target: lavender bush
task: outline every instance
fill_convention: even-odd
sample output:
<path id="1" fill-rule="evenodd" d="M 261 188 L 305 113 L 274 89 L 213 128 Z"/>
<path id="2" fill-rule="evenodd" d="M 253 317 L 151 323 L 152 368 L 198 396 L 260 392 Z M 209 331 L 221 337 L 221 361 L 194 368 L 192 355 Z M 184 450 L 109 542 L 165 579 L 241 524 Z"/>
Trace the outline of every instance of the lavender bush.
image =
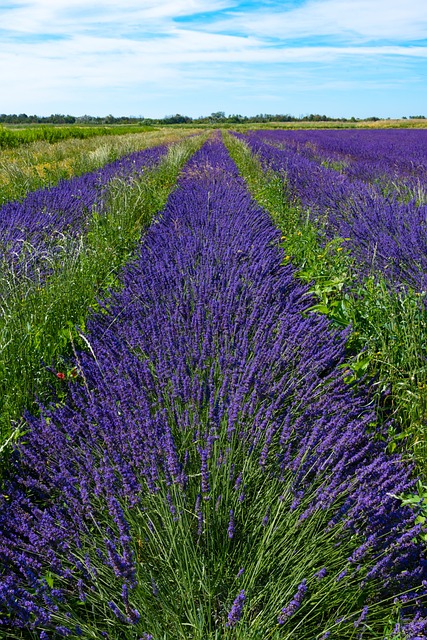
<path id="1" fill-rule="evenodd" d="M 369 390 L 349 387 L 342 380 L 346 333 L 333 330 L 325 317 L 305 313 L 312 301 L 290 265 L 283 266 L 278 233 L 266 213 L 253 203 L 222 143 L 214 139 L 193 156 L 163 212 L 142 243 L 138 260 L 123 273 L 123 286 L 89 322 L 85 339 L 90 349 L 77 357 L 78 381 L 70 382 L 66 404 L 44 408 L 42 417 L 27 416 L 29 431 L 16 450 L 13 473 L 0 500 L 0 626 L 10 638 L 36 637 L 133 638 L 275 638 L 404 638 L 425 637 L 424 598 L 427 575 L 417 514 L 395 497 L 412 487 L 409 467 L 397 456 L 387 456 L 381 431 L 369 406 Z"/>

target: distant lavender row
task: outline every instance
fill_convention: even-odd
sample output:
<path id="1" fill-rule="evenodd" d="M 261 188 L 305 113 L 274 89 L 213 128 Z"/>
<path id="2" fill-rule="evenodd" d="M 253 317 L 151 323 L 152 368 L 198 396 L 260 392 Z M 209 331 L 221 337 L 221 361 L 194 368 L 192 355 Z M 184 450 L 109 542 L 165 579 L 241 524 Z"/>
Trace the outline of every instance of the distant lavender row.
<path id="1" fill-rule="evenodd" d="M 330 239 L 336 236 L 349 239 L 352 252 L 363 265 L 365 274 L 373 269 L 381 272 L 393 285 L 409 284 L 419 291 L 427 290 L 427 205 L 417 206 L 415 202 L 401 203 L 394 198 L 386 198 L 361 180 L 353 179 L 322 166 L 298 152 L 297 148 L 286 146 L 280 148 L 265 141 L 266 133 L 259 131 L 244 136 L 236 134 L 248 143 L 253 152 L 258 154 L 264 166 L 286 173 L 290 198 L 308 208 L 313 219 L 321 218 L 326 225 L 326 231 Z M 268 134 L 268 141 L 283 139 L 282 133 L 272 132 Z"/>
<path id="2" fill-rule="evenodd" d="M 427 130 L 391 130 L 367 130 L 347 131 L 339 130 L 285 131 L 265 132 L 264 139 L 272 143 L 290 146 L 309 159 L 317 162 L 330 164 L 351 179 L 362 180 L 378 186 L 383 190 L 409 199 L 421 196 L 427 197 Z"/>
<path id="3" fill-rule="evenodd" d="M 245 535 L 250 536 L 257 524 L 247 521 L 246 510 L 261 499 L 265 478 L 278 483 L 276 503 L 266 504 L 265 522 L 282 500 L 289 500 L 286 510 L 305 503 L 302 523 L 324 509 L 331 528 L 342 527 L 358 540 L 348 570 L 373 586 L 377 599 L 420 586 L 427 573 L 421 550 L 414 540 L 420 529 L 413 513 L 392 496 L 410 488 L 409 470 L 397 456 L 386 456 L 384 443 L 366 433 L 375 416 L 366 409 L 366 399 L 344 384 L 340 367 L 345 357 L 345 335 L 330 328 L 326 317 L 303 313 L 310 304 L 305 288 L 294 276 L 292 266 L 283 266 L 278 243 L 280 235 L 265 212 L 254 205 L 222 143 L 214 140 L 195 153 L 159 221 L 148 230 L 137 262 L 123 273 L 123 291 L 114 294 L 103 314 L 95 315 L 88 324 L 88 338 L 95 356 L 80 354 L 85 385 L 70 385 L 68 405 L 45 412 L 45 418 L 29 418 L 30 428 L 15 463 L 14 474 L 0 499 L 0 622 L 4 629 L 15 627 L 53 629 L 63 601 L 82 601 L 99 590 L 93 558 L 104 566 L 102 582 L 117 588 L 109 607 L 120 623 L 138 624 L 140 614 L 128 602 L 144 570 L 147 582 L 138 587 L 154 594 L 169 587 L 161 568 L 136 562 L 137 538 L 147 548 L 154 529 L 147 510 L 136 531 L 126 518 L 121 505 L 144 510 L 151 500 L 167 500 L 177 531 L 193 511 L 195 524 L 187 530 L 201 553 L 206 513 L 218 528 L 215 538 L 229 545 L 229 563 L 234 562 Z M 264 473 L 260 486 L 245 485 L 248 458 Z M 235 600 L 226 625 L 237 624 L 248 589 Z M 66 629 L 60 627 L 57 633 L 83 635 L 71 613 Z M 94 524 L 103 542 L 94 550 L 89 542 Z M 293 477 L 289 497 L 281 496 L 284 477 Z M 60 588 L 45 579 L 48 571 L 60 577 Z M 227 460 L 238 445 L 244 450 L 244 457 Z M 210 484 L 223 467 L 224 486 Z M 308 573 L 304 578 L 314 591 L 319 580 Z M 284 623 L 290 607 L 282 609 L 279 625 Z M 182 512 L 176 503 L 188 505 Z M 240 564 L 231 570 L 241 573 Z"/>
<path id="4" fill-rule="evenodd" d="M 84 231 L 85 227 L 89 224 L 94 206 L 101 208 L 106 186 L 113 177 L 129 178 L 140 173 L 144 168 L 154 166 L 166 152 L 168 147 L 162 145 L 133 153 L 108 164 L 99 170 L 66 180 L 61 180 L 57 186 L 50 188 L 45 188 L 29 193 L 22 202 L 11 201 L 0 208 L 0 259 L 18 265 L 23 255 L 30 260 L 36 260 L 50 249 L 59 243 L 63 235 L 75 236 Z"/>

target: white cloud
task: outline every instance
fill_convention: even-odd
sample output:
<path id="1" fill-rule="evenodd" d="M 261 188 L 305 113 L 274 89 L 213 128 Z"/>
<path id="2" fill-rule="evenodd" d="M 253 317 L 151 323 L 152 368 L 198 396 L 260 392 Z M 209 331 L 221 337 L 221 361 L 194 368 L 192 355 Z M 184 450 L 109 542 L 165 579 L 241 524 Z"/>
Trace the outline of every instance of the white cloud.
<path id="1" fill-rule="evenodd" d="M 335 36 L 346 39 L 351 38 L 366 40 L 378 40 L 389 39 L 398 41 L 423 39 L 427 37 L 427 3 L 419 0 L 309 0 L 302 5 L 294 8 L 267 10 L 260 4 L 258 10 L 251 12 L 236 12 L 227 20 L 221 20 L 215 25 L 215 29 L 233 29 L 260 36 L 279 38 L 283 40 L 324 36 Z"/>
<path id="2" fill-rule="evenodd" d="M 0 16 L 4 16 L 2 28 L 7 30 L 30 34 L 49 33 L 76 34 L 94 26 L 104 26 L 108 24 L 115 26 L 117 30 L 130 27 L 138 23 L 146 23 L 149 28 L 153 29 L 159 28 L 159 22 L 163 22 L 165 28 L 174 18 L 204 12 L 218 11 L 229 6 L 230 2 L 223 0 L 124 0 L 119 4 L 114 0 L 92 0 L 89 6 L 84 0 L 31 0 L 12 9 L 0 9 Z"/>
<path id="3" fill-rule="evenodd" d="M 20 102 L 26 111 L 30 111 L 29 101 L 38 104 L 62 98 L 72 105 L 73 96 L 96 94 L 100 96 L 148 94 L 155 96 L 205 91 L 210 87 L 215 92 L 236 90 L 252 94 L 259 85 L 271 101 L 280 90 L 280 77 L 294 78 L 301 88 L 308 77 L 312 83 L 314 70 L 321 69 L 325 77 L 318 80 L 318 86 L 334 86 L 334 74 L 345 65 L 347 69 L 368 62 L 395 64 L 400 60 L 423 64 L 427 56 L 427 49 L 420 41 L 427 36 L 427 2 L 410 0 L 310 0 L 294 8 L 288 3 L 280 7 L 261 1 L 254 10 L 239 11 L 239 0 L 124 0 L 118 4 L 116 0 L 92 0 L 89 4 L 83 0 L 31 0 L 12 9 L 0 8 L 0 35 L 6 33 L 5 45 L 0 48 L 0 80 L 14 100 Z M 209 22 L 197 16 L 212 11 Z M 97 108 L 101 113 L 110 112 L 110 106 Z M 319 46 L 319 37 L 325 37 L 325 46 Z M 57 36 L 60 40 L 48 40 L 44 36 Z M 336 86 L 348 87 L 339 80 Z M 178 23 L 178 17 L 187 19 Z"/>

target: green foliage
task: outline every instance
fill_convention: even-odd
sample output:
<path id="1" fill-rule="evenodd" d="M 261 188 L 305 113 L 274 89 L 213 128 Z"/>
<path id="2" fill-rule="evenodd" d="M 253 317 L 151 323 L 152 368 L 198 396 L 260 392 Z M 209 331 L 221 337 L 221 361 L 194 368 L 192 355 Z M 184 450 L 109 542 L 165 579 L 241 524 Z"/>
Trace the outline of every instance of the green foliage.
<path id="1" fill-rule="evenodd" d="M 49 126 L 35 127 L 13 130 L 0 126 L 0 149 L 14 148 L 37 141 L 42 140 L 49 143 L 53 143 L 71 138 L 84 139 L 96 136 L 117 135 L 122 135 L 132 133 L 138 133 L 152 130 L 152 128 L 147 126 L 137 126 L 125 126 L 117 128 L 101 127 L 58 126 L 58 127 Z"/>

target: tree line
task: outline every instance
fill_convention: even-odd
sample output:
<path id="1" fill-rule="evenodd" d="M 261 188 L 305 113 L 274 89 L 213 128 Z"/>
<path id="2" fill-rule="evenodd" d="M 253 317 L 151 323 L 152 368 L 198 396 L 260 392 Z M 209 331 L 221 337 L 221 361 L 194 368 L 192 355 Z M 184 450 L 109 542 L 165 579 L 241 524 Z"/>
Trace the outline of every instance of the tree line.
<path id="1" fill-rule="evenodd" d="M 167 115 L 162 118 L 148 118 L 141 116 L 114 116 L 110 114 L 106 116 L 93 116 L 87 115 L 77 116 L 58 114 L 53 114 L 46 116 L 28 115 L 24 113 L 18 114 L 0 114 L 0 123 L 9 124 L 22 124 L 95 125 L 134 124 L 150 125 L 155 124 L 220 124 L 288 122 L 310 121 L 314 122 L 333 121 L 346 122 L 369 121 L 377 121 L 383 119 L 375 116 L 364 118 L 336 118 L 318 114 L 311 114 L 297 117 L 287 114 L 258 114 L 254 116 L 245 116 L 238 114 L 231 114 L 227 116 L 222 110 L 206 116 L 195 118 L 179 114 Z M 423 115 L 409 116 L 409 119 L 425 119 Z M 404 115 L 403 120 L 408 118 Z"/>

